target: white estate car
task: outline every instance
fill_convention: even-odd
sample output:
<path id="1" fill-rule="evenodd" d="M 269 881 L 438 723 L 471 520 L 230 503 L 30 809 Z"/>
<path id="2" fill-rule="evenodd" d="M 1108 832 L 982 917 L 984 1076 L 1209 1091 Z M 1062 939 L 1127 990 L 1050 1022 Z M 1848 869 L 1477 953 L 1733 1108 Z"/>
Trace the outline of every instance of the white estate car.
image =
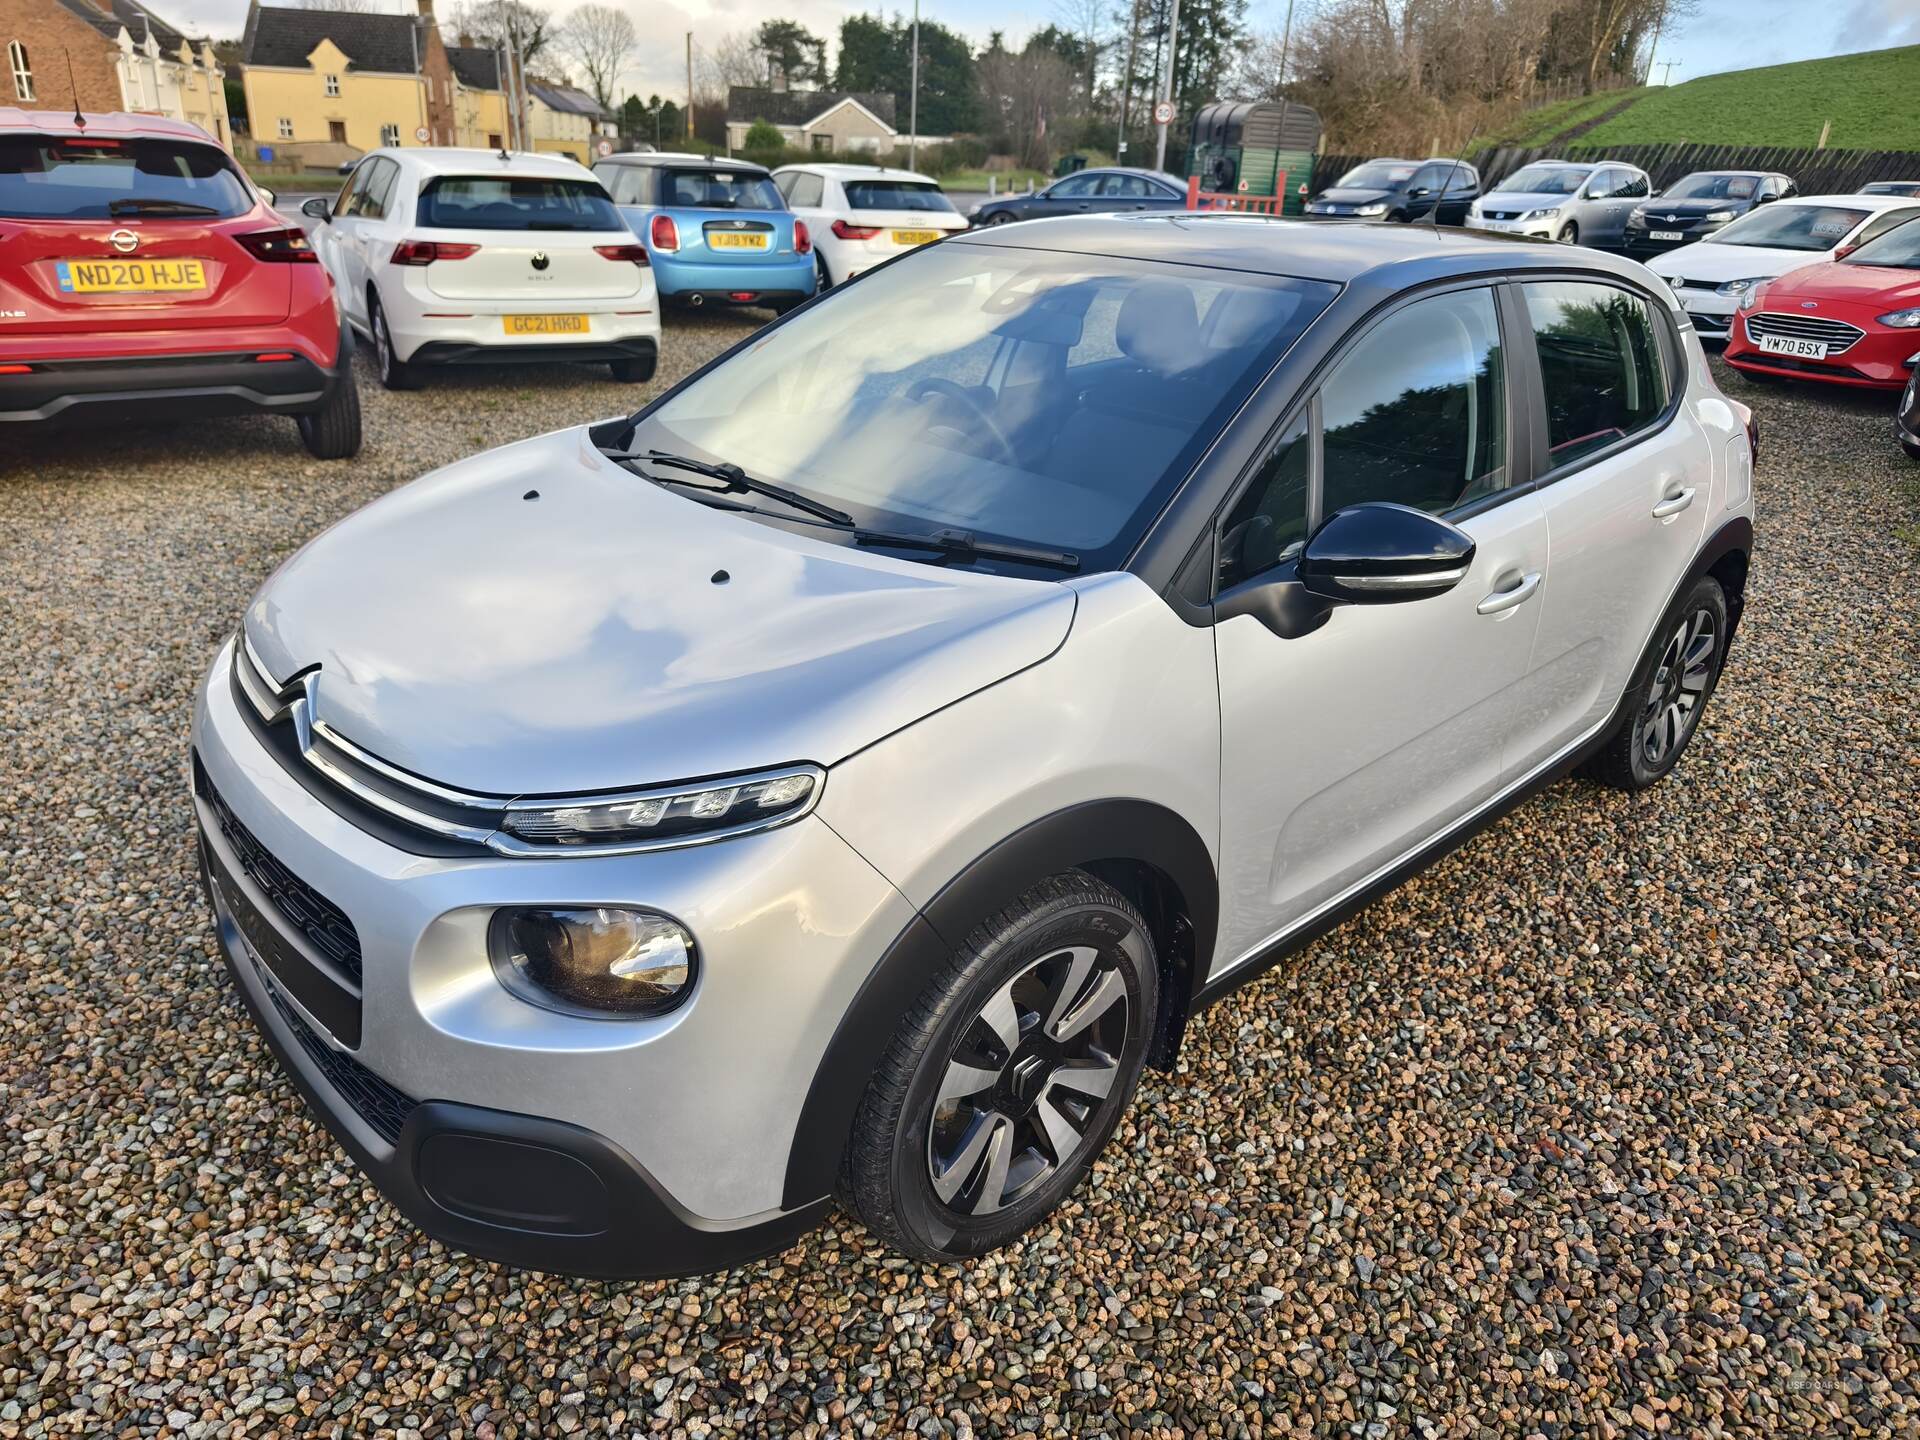
<path id="1" fill-rule="evenodd" d="M 644 382 L 655 372 L 660 335 L 657 296 L 646 252 L 592 174 L 567 157 L 447 148 L 411 148 L 370 151 L 334 200 L 309 199 L 302 212 L 315 220 L 312 242 L 331 275 L 347 320 L 373 343 L 381 381 L 389 389 L 413 388 L 424 365 L 565 360 L 608 363 L 616 381 Z"/>
<path id="2" fill-rule="evenodd" d="M 805 164 L 781 168 L 772 177 L 791 209 L 805 221 L 813 240 L 821 290 L 847 280 L 906 251 L 968 227 L 934 179 L 903 169 L 843 164 Z"/>
<path id="3" fill-rule="evenodd" d="M 1703 339 L 1726 341 L 1735 311 L 1756 285 L 1803 266 L 1837 259 L 1892 227 L 1920 216 L 1920 200 L 1913 197 L 1849 194 L 1799 197 L 1777 201 L 1751 211 L 1705 239 L 1652 258 L 1646 265 L 1668 283 Z"/>

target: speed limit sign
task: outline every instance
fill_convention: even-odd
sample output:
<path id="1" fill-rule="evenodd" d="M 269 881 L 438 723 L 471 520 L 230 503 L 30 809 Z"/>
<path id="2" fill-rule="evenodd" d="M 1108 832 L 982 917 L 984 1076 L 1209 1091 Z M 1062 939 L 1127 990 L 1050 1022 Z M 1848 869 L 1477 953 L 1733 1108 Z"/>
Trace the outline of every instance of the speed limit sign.
<path id="1" fill-rule="evenodd" d="M 1174 113 L 1174 106 L 1170 100 L 1161 100 L 1155 104 L 1153 115 L 1155 123 L 1159 125 L 1166 125 L 1171 123 Z"/>
<path id="2" fill-rule="evenodd" d="M 597 148 L 598 154 L 603 157 L 610 156 L 613 152 L 614 147 L 612 141 L 603 137 L 598 143 Z"/>
<path id="3" fill-rule="evenodd" d="M 430 132 L 428 128 L 424 126 L 416 127 L 414 134 L 417 142 L 424 144 L 430 139 Z"/>

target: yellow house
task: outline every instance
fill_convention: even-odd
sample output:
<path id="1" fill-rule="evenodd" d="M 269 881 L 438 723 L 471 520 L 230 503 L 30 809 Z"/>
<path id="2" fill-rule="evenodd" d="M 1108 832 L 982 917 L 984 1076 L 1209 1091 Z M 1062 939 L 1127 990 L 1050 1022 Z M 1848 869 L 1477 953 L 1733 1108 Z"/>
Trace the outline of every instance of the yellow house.
<path id="1" fill-rule="evenodd" d="M 599 144 L 603 139 L 611 141 L 616 131 L 611 118 L 591 96 L 569 86 L 542 80 L 531 80 L 525 86 L 530 110 L 529 137 L 536 151 L 565 154 L 589 167 L 599 155 Z"/>
<path id="2" fill-rule="evenodd" d="M 453 112 L 457 146 L 496 149 L 510 139 L 509 111 L 500 81 L 500 54 L 495 50 L 467 44 L 462 36 L 462 44 L 446 47 L 453 78 Z"/>
<path id="3" fill-rule="evenodd" d="M 257 145 L 285 149 L 317 163 L 332 163 L 381 146 L 458 144 L 456 118 L 458 84 L 432 14 L 432 0 L 418 0 L 418 14 L 405 16 L 260 6 L 251 4 L 243 40 L 245 90 L 252 137 Z"/>

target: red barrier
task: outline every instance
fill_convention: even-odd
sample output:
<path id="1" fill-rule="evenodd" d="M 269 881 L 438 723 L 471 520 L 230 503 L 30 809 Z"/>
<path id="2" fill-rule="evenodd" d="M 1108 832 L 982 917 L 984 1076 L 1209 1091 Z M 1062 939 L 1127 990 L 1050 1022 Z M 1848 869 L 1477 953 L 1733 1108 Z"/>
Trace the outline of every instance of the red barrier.
<path id="1" fill-rule="evenodd" d="M 1189 176 L 1186 208 L 1196 211 L 1220 211 L 1265 214 L 1278 216 L 1284 214 L 1286 174 L 1282 171 L 1276 178 L 1274 195 L 1265 196 L 1228 192 L 1202 192 L 1198 176 Z"/>

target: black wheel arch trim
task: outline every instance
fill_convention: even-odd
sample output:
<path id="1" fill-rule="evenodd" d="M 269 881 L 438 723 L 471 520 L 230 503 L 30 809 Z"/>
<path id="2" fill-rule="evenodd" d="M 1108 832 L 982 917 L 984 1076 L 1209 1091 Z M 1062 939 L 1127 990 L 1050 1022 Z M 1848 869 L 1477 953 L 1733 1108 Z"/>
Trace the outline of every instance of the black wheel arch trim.
<path id="1" fill-rule="evenodd" d="M 856 1109 L 904 1014 L 942 963 L 984 919 L 1009 906 L 1044 877 L 1077 868 L 1099 873 L 1103 863 L 1146 865 L 1176 890 L 1191 934 L 1182 938 L 1191 957 L 1186 985 L 1166 988 L 1152 1059 L 1173 1054 L 1213 949 L 1218 920 L 1218 881 L 1210 850 L 1186 818 L 1163 806 L 1138 799 L 1110 799 L 1073 806 L 1034 821 L 992 847 L 953 878 L 896 937 L 867 976 L 835 1030 L 808 1090 L 789 1150 L 782 1205 L 787 1211 L 812 1203 L 834 1190 Z"/>

